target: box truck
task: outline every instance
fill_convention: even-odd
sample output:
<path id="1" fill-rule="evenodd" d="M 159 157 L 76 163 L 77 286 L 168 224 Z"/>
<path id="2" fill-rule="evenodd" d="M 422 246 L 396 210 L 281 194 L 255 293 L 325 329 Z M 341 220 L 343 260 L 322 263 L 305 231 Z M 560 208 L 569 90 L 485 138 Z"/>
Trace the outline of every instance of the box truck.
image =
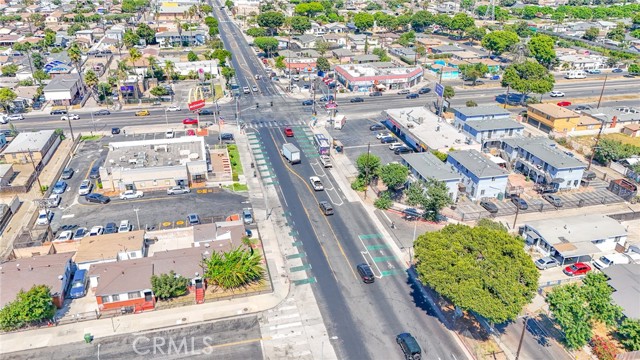
<path id="1" fill-rule="evenodd" d="M 300 151 L 296 146 L 291 143 L 285 143 L 287 144 L 283 144 L 281 151 L 282 156 L 283 156 L 290 162 L 288 163 L 295 164 L 300 163 Z"/>

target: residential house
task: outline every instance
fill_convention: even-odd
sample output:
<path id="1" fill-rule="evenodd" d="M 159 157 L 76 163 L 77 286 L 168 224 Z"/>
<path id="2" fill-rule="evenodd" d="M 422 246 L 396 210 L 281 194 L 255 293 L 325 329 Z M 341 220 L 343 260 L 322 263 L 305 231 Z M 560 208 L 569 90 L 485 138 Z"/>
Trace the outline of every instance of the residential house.
<path id="1" fill-rule="evenodd" d="M 94 44 L 94 31 L 92 30 L 79 30 L 78 32 L 77 30 L 75 37 L 76 37 L 76 41 L 88 45 L 87 47 L 89 47 Z"/>
<path id="2" fill-rule="evenodd" d="M 640 307 L 637 300 L 640 299 L 640 264 L 620 264 L 602 269 L 602 271 L 608 278 L 607 284 L 614 290 L 611 296 L 613 304 L 621 306 L 623 315 L 627 318 L 635 320 L 640 320 Z"/>
<path id="3" fill-rule="evenodd" d="M 614 107 L 603 107 L 596 109 L 583 110 L 582 114 L 586 115 L 599 121 L 600 122 L 604 122 L 606 128 L 620 128 L 629 124 L 640 124 L 640 107 L 618 106 Z"/>
<path id="4" fill-rule="evenodd" d="M 123 40 L 124 32 L 124 28 L 117 25 L 115 25 L 109 29 L 108 28 L 105 32 L 105 38 L 114 40 L 121 41 Z"/>
<path id="5" fill-rule="evenodd" d="M 631 137 L 637 137 L 640 130 L 640 124 L 636 124 L 629 124 L 624 126 L 622 132 L 622 133 Z"/>
<path id="6" fill-rule="evenodd" d="M 576 130 L 580 119 L 580 114 L 564 107 L 561 107 L 552 103 L 543 103 L 539 104 L 529 104 L 527 107 L 527 122 L 532 125 L 546 132 L 564 132 L 564 133 Z"/>
<path id="7" fill-rule="evenodd" d="M 431 48 L 432 53 L 439 54 L 450 53 L 452 54 L 457 52 L 461 52 L 465 51 L 465 49 L 458 46 L 450 45 L 439 45 L 441 46 L 436 46 Z"/>
<path id="8" fill-rule="evenodd" d="M 338 48 L 340 49 L 336 49 L 332 50 L 332 54 L 334 58 L 338 59 L 340 63 L 347 62 L 351 62 L 354 55 L 352 51 L 348 49 L 344 48 Z"/>
<path id="9" fill-rule="evenodd" d="M 73 277 L 74 267 L 72 259 L 74 252 L 51 254 L 11 260 L 3 263 L 0 268 L 0 282 L 2 285 L 2 291 L 0 291 L 0 308 L 15 300 L 20 290 L 27 291 L 36 285 L 45 285 L 49 287 L 52 297 L 52 301 L 57 308 L 61 308 L 63 304 L 67 290 Z"/>
<path id="10" fill-rule="evenodd" d="M 59 10 L 56 10 L 46 15 L 45 19 L 45 23 L 47 24 L 52 23 L 57 23 L 55 24 L 62 22 L 63 12 Z"/>
<path id="11" fill-rule="evenodd" d="M 330 33 L 328 34 L 322 35 L 322 39 L 327 42 L 333 47 L 342 47 L 347 45 L 347 40 L 345 36 L 340 34 L 334 33 Z M 345 49 L 343 50 L 347 50 L 349 49 Z"/>
<path id="12" fill-rule="evenodd" d="M 456 2 L 450 1 L 446 1 L 444 2 L 438 3 L 436 6 L 436 10 L 438 13 L 447 14 L 454 14 L 460 11 L 460 4 Z"/>
<path id="13" fill-rule="evenodd" d="M 78 102 L 85 92 L 83 91 L 80 78 L 77 73 L 72 74 L 68 74 L 55 76 L 43 89 L 45 99 L 52 102 L 54 106 L 70 106 Z"/>
<path id="14" fill-rule="evenodd" d="M 475 52 L 469 51 L 463 50 L 465 51 L 457 51 L 452 53 L 452 59 L 456 59 L 464 61 L 476 60 L 481 58 L 480 54 L 479 54 Z"/>
<path id="15" fill-rule="evenodd" d="M 155 36 L 156 40 L 160 45 L 160 47 L 170 47 L 183 45 L 190 46 L 195 46 L 204 45 L 208 39 L 208 33 L 203 30 L 192 30 L 188 31 L 184 30 L 182 31 L 170 31 L 158 32 Z"/>
<path id="16" fill-rule="evenodd" d="M 125 260 L 138 259 L 145 256 L 145 230 L 135 230 L 135 231 L 112 233 L 114 234 L 106 234 L 99 236 L 89 236 L 82 238 L 75 256 L 75 262 L 79 269 L 89 270 L 90 266 L 96 264 L 122 262 Z"/>
<path id="17" fill-rule="evenodd" d="M 524 130 L 524 125 L 511 119 L 484 119 L 486 120 L 471 121 L 464 123 L 462 130 L 466 134 L 479 143 L 484 144 L 488 142 L 493 142 L 498 139 L 523 136 Z"/>
<path id="18" fill-rule="evenodd" d="M 305 34 L 303 35 L 295 36 L 294 38 L 302 49 L 313 48 L 315 47 L 316 42 L 318 38 L 316 36 L 312 35 Z"/>
<path id="19" fill-rule="evenodd" d="M 511 114 L 508 110 L 494 105 L 487 105 L 489 106 L 465 107 L 458 107 L 453 109 L 454 115 L 454 125 L 459 129 L 463 128 L 464 123 L 481 120 L 496 119 L 510 119 Z"/>
<path id="20" fill-rule="evenodd" d="M 32 163 L 38 170 L 46 165 L 55 152 L 60 142 L 60 136 L 56 134 L 54 130 L 41 130 L 36 132 L 20 132 L 1 153 L 1 157 L 6 163 L 15 164 L 27 164 Z"/>
<path id="21" fill-rule="evenodd" d="M 577 70 L 581 70 L 602 69 L 607 67 L 606 63 L 608 59 L 604 56 L 592 54 L 587 55 L 569 55 L 559 56 L 558 60 L 560 64 L 568 64 L 566 65 L 559 65 L 562 67 L 567 66 L 571 69 Z"/>
<path id="22" fill-rule="evenodd" d="M 444 80 L 458 79 L 460 76 L 460 70 L 455 67 L 447 66 L 445 61 L 441 60 L 435 60 L 435 62 L 429 65 L 429 69 L 433 74 L 433 75 L 438 77 Z"/>
<path id="23" fill-rule="evenodd" d="M 157 7 L 157 11 L 156 16 L 158 21 L 168 21 L 183 20 L 187 18 L 189 9 L 191 5 L 181 5 L 175 2 L 171 3 L 163 3 Z"/>
<path id="24" fill-rule="evenodd" d="M 484 198 L 496 198 L 504 195 L 508 182 L 508 177 L 509 173 L 484 156 L 476 150 L 456 150 L 448 152 L 447 164 L 460 174 L 462 178 L 463 191 L 473 200 L 478 200 Z"/>
<path id="25" fill-rule="evenodd" d="M 245 16 L 250 16 L 251 13 L 260 14 L 260 0 L 235 0 L 234 3 L 234 8 L 235 14 L 241 15 L 247 17 Z"/>
<path id="26" fill-rule="evenodd" d="M 444 182 L 448 189 L 448 194 L 454 202 L 458 196 L 458 185 L 461 181 L 462 177 L 434 155 L 430 152 L 421 152 L 401 155 L 401 163 L 409 168 L 410 174 L 410 181 L 424 181 L 428 179 L 438 180 L 436 181 Z"/>
<path id="27" fill-rule="evenodd" d="M 352 62 L 356 64 L 363 64 L 379 62 L 381 58 L 377 55 L 373 54 L 362 54 L 360 55 L 354 55 L 352 58 Z"/>
<path id="28" fill-rule="evenodd" d="M 351 50 L 364 51 L 365 49 L 365 43 L 369 50 L 379 46 L 377 39 L 373 37 L 363 34 L 348 34 L 348 43 L 351 49 Z"/>
<path id="29" fill-rule="evenodd" d="M 13 168 L 13 164 L 9 163 L 10 164 L 0 164 L 0 188 L 10 186 L 10 184 L 16 174 Z"/>
<path id="30" fill-rule="evenodd" d="M 585 214 L 562 217 L 548 217 L 542 220 L 527 221 L 521 229 L 521 233 L 528 245 L 533 247 L 545 256 L 553 256 L 562 264 L 583 261 L 587 262 L 597 258 L 600 254 L 609 253 L 625 245 L 627 237 L 627 229 L 616 220 L 601 214 Z"/>

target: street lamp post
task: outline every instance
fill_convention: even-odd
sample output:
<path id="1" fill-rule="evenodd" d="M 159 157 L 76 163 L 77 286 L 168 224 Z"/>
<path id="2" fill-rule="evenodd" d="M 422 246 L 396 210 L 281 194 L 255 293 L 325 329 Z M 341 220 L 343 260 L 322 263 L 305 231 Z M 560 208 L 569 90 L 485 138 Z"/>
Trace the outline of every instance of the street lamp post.
<path id="1" fill-rule="evenodd" d="M 65 105 L 67 120 L 68 124 L 72 141 L 75 141 L 75 137 L 73 131 L 71 123 L 71 118 L 69 112 L 69 105 L 67 104 Z"/>
<path id="2" fill-rule="evenodd" d="M 525 333 L 527 327 L 528 315 L 525 315 L 524 318 L 523 325 L 523 329 L 520 337 L 516 355 L 515 358 L 515 360 L 519 360 L 520 353 L 524 337 Z"/>

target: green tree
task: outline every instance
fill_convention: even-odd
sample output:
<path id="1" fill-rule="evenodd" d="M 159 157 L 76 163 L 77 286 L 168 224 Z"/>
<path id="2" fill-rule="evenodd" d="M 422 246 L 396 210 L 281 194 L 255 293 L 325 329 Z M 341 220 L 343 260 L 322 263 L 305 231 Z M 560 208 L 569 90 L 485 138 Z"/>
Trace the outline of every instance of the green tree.
<path id="1" fill-rule="evenodd" d="M 285 57 L 283 56 L 279 56 L 275 58 L 275 68 L 280 70 L 284 70 L 286 67 L 285 61 Z"/>
<path id="2" fill-rule="evenodd" d="M 591 27 L 586 30 L 584 35 L 583 36 L 584 39 L 591 41 L 595 41 L 598 37 L 600 33 L 600 31 L 599 29 L 595 27 Z"/>
<path id="3" fill-rule="evenodd" d="M 455 95 L 455 91 L 453 87 L 449 85 L 446 85 L 444 89 L 443 94 L 444 99 L 448 99 L 446 100 L 453 98 Z"/>
<path id="4" fill-rule="evenodd" d="M 445 162 L 446 162 L 447 158 L 448 158 L 448 154 L 441 152 L 437 150 L 433 150 L 430 152 L 440 160 L 440 161 Z"/>
<path id="5" fill-rule="evenodd" d="M 480 41 L 486 36 L 487 30 L 485 27 L 477 27 L 473 26 L 465 30 L 466 33 L 469 37 L 470 38 L 475 41 Z"/>
<path id="6" fill-rule="evenodd" d="M 611 162 L 630 157 L 634 155 L 640 155 L 640 147 L 634 146 L 630 144 L 624 144 L 618 141 L 606 138 L 602 138 L 599 142 L 594 154 L 594 160 L 603 165 L 607 165 Z"/>
<path id="7" fill-rule="evenodd" d="M 225 6 L 231 11 L 234 6 L 234 4 L 232 0 L 225 0 Z"/>
<path id="8" fill-rule="evenodd" d="M 220 66 L 225 66 L 227 61 L 232 59 L 232 54 L 230 51 L 223 49 L 216 49 L 212 51 L 211 55 L 213 59 L 217 59 L 219 62 Z"/>
<path id="9" fill-rule="evenodd" d="M 235 69 L 231 67 L 222 67 L 221 72 L 221 74 L 225 79 L 227 83 L 228 84 L 230 80 L 234 75 L 235 77 Z"/>
<path id="10" fill-rule="evenodd" d="M 461 12 L 455 14 L 451 20 L 449 28 L 454 31 L 457 31 L 462 34 L 465 29 L 469 28 L 474 25 L 474 19 L 465 13 Z"/>
<path id="11" fill-rule="evenodd" d="M 557 323 L 559 324 L 565 335 L 565 341 L 568 347 L 575 349 L 582 347 L 591 339 L 592 333 L 588 310 L 584 305 L 584 300 L 581 295 L 580 288 L 575 284 L 556 287 L 548 294 L 546 299 Z"/>
<path id="12" fill-rule="evenodd" d="M 42 70 L 44 67 L 45 63 L 43 58 L 41 54 L 39 53 L 33 53 L 32 55 L 31 53 L 31 58 L 33 65 L 34 69 L 38 70 Z"/>
<path id="13" fill-rule="evenodd" d="M 609 31 L 606 36 L 609 39 L 620 42 L 624 41 L 626 29 L 624 24 L 622 23 L 618 23 L 617 26 Z"/>
<path id="14" fill-rule="evenodd" d="M 491 32 L 485 36 L 482 40 L 482 46 L 489 50 L 496 55 L 500 55 L 506 51 L 519 42 L 519 38 L 516 32 L 499 30 Z"/>
<path id="15" fill-rule="evenodd" d="M 131 48 L 135 46 L 140 44 L 140 36 L 132 30 L 131 29 L 127 29 L 124 34 L 122 40 L 124 44 L 127 48 Z"/>
<path id="16" fill-rule="evenodd" d="M 26 292 L 22 290 L 18 293 L 15 300 L 5 305 L 0 311 L 0 328 L 5 331 L 18 329 L 28 324 L 46 320 L 52 319 L 55 313 L 55 306 L 52 301 L 50 290 L 46 285 L 35 285 Z"/>
<path id="17" fill-rule="evenodd" d="M 413 181 L 409 186 L 405 192 L 406 202 L 409 206 L 416 206 L 420 205 L 421 206 L 424 202 L 426 197 L 425 193 L 424 182 Z"/>
<path id="18" fill-rule="evenodd" d="M 322 40 L 317 40 L 315 43 L 315 48 L 318 53 L 322 56 L 328 51 L 330 46 L 329 42 Z"/>
<path id="19" fill-rule="evenodd" d="M 454 203 L 450 196 L 448 188 L 444 182 L 432 179 L 428 179 L 424 182 L 425 190 L 425 198 L 422 204 L 423 209 L 425 210 L 424 215 L 425 218 L 432 221 L 437 221 L 440 213 L 443 208 Z"/>
<path id="20" fill-rule="evenodd" d="M 434 23 L 434 15 L 429 12 L 425 10 L 421 10 L 414 13 L 411 17 L 411 27 L 417 31 L 423 31 L 427 27 Z"/>
<path id="21" fill-rule="evenodd" d="M 640 320 L 627 318 L 622 321 L 621 325 L 617 328 L 617 333 L 620 338 L 620 342 L 624 345 L 625 349 L 629 351 L 636 351 L 640 350 Z"/>
<path id="22" fill-rule="evenodd" d="M 155 30 L 151 29 L 146 23 L 142 22 L 140 23 L 139 23 L 136 29 L 136 34 L 140 39 L 144 39 L 146 43 L 146 44 L 150 45 L 151 44 L 156 44 L 156 40 L 155 36 L 156 34 Z"/>
<path id="23" fill-rule="evenodd" d="M 386 62 L 391 61 L 391 59 L 387 53 L 383 48 L 374 48 L 372 52 L 373 55 L 377 55 L 379 57 L 379 61 L 382 62 Z"/>
<path id="24" fill-rule="evenodd" d="M 162 300 L 166 300 L 172 298 L 181 296 L 186 294 L 189 281 L 187 278 L 176 274 L 172 269 L 169 274 L 152 275 L 151 280 L 152 290 L 156 297 Z"/>
<path id="25" fill-rule="evenodd" d="M 465 104 L 467 108 L 468 107 L 476 107 L 479 105 L 473 100 L 467 100 Z"/>
<path id="26" fill-rule="evenodd" d="M 320 70 L 325 72 L 330 70 L 330 64 L 329 62 L 326 58 L 322 57 L 318 57 L 316 61 L 316 67 Z"/>
<path id="27" fill-rule="evenodd" d="M 206 268 L 205 273 L 205 277 L 211 285 L 215 285 L 226 290 L 237 289 L 262 280 L 264 276 L 264 269 L 262 266 L 262 256 L 257 252 L 252 253 L 248 250 L 239 247 L 222 254 L 214 251 L 209 259 L 203 260 L 203 264 Z"/>
<path id="28" fill-rule="evenodd" d="M 159 98 L 163 96 L 169 95 L 168 94 L 168 92 L 166 88 L 165 87 L 157 86 L 150 90 L 150 94 Z"/>
<path id="29" fill-rule="evenodd" d="M 89 90 L 92 95 L 95 94 L 95 90 L 99 80 L 97 74 L 93 71 L 94 70 L 88 69 L 84 75 L 84 81 Z"/>
<path id="30" fill-rule="evenodd" d="M 539 63 L 547 68 L 550 68 L 556 58 L 556 53 L 554 49 L 555 43 L 553 38 L 547 35 L 542 34 L 538 34 L 531 38 L 531 39 L 528 43 L 528 48 L 530 53 Z"/>
<path id="31" fill-rule="evenodd" d="M 374 23 L 374 16 L 366 12 L 360 12 L 356 14 L 355 15 L 353 19 L 354 23 L 354 25 L 361 31 L 365 31 L 373 27 Z"/>
<path id="32" fill-rule="evenodd" d="M 38 69 L 34 71 L 33 76 L 34 80 L 36 80 L 40 86 L 41 85 L 42 85 L 44 80 L 47 80 L 51 77 L 45 71 L 41 69 Z"/>
<path id="33" fill-rule="evenodd" d="M 282 13 L 273 11 L 269 11 L 258 15 L 257 20 L 258 26 L 268 29 L 269 32 L 272 36 L 275 32 L 275 31 L 283 25 L 285 21 L 285 17 Z"/>
<path id="34" fill-rule="evenodd" d="M 252 37 L 263 37 L 267 35 L 267 30 L 262 28 L 250 28 L 246 30 L 246 34 Z"/>
<path id="35" fill-rule="evenodd" d="M 295 6 L 294 11 L 296 14 L 303 15 L 310 17 L 312 17 L 319 13 L 324 12 L 324 8 L 321 3 L 317 2 L 308 2 L 306 3 L 301 3 Z"/>
<path id="36" fill-rule="evenodd" d="M 187 55 L 187 60 L 190 62 L 198 61 L 198 55 L 193 51 L 189 51 L 189 53 Z"/>
<path id="37" fill-rule="evenodd" d="M 431 287 L 461 309 L 474 311 L 492 323 L 500 323 L 515 319 L 522 310 L 534 297 L 538 284 L 539 273 L 523 248 L 521 239 L 505 232 L 483 227 L 471 227 L 464 225 L 449 225 L 439 231 L 426 233 L 419 236 L 414 245 L 417 271 L 421 281 Z"/>
<path id="38" fill-rule="evenodd" d="M 382 166 L 379 171 L 379 176 L 383 183 L 391 190 L 395 190 L 402 186 L 406 183 L 409 171 L 407 167 L 401 164 L 397 163 L 389 163 L 389 164 Z"/>
<path id="39" fill-rule="evenodd" d="M 390 208 L 393 204 L 393 200 L 392 200 L 390 192 L 388 190 L 386 191 L 382 191 L 379 195 L 379 196 L 374 202 L 374 206 L 379 209 L 386 210 Z"/>
<path id="40" fill-rule="evenodd" d="M 405 32 L 401 35 L 400 36 L 397 41 L 400 45 L 404 46 L 408 46 L 414 43 L 415 41 L 415 32 L 413 31 L 407 31 L 409 32 Z"/>
<path id="41" fill-rule="evenodd" d="M 359 156 L 356 161 L 356 168 L 358 169 L 359 177 L 361 178 L 368 184 L 372 178 L 377 175 L 381 165 L 380 158 L 374 154 L 370 154 L 364 153 Z"/>
<path id="42" fill-rule="evenodd" d="M 601 273 L 593 273 L 583 279 L 583 285 L 581 288 L 584 298 L 588 303 L 589 312 L 592 319 L 602 322 L 610 326 L 614 325 L 622 316 L 622 309 L 618 306 L 612 304 L 611 294 L 614 292 L 607 282 L 607 279 L 605 275 Z"/>
<path id="43" fill-rule="evenodd" d="M 461 0 L 460 5 L 461 8 L 469 11 L 473 9 L 473 7 L 475 4 L 475 0 Z"/>
<path id="44" fill-rule="evenodd" d="M 164 63 L 163 70 L 166 76 L 170 83 L 173 76 L 175 73 L 175 65 L 172 61 L 168 60 L 165 60 Z"/>
<path id="45" fill-rule="evenodd" d="M 306 31 L 311 29 L 311 22 L 308 16 L 295 16 L 290 19 L 291 28 L 297 32 L 302 34 Z"/>
<path id="46" fill-rule="evenodd" d="M 634 75 L 639 75 L 640 73 L 640 64 L 631 64 L 628 66 L 628 70 L 629 74 Z"/>
<path id="47" fill-rule="evenodd" d="M 272 37 L 259 37 L 254 39 L 254 44 L 259 48 L 264 51 L 267 55 L 269 58 L 269 54 L 276 50 L 278 46 L 278 40 Z"/>
<path id="48" fill-rule="evenodd" d="M 15 76 L 19 69 L 18 65 L 14 64 L 7 64 L 9 65 L 2 66 L 2 75 L 5 76 L 11 77 Z"/>
<path id="49" fill-rule="evenodd" d="M 475 87 L 477 79 L 482 77 L 489 72 L 488 66 L 483 63 L 477 63 L 475 64 L 460 64 L 459 68 L 462 75 L 465 80 L 471 81 Z"/>
<path id="50" fill-rule="evenodd" d="M 522 100 L 524 101 L 529 93 L 542 94 L 549 92 L 553 89 L 555 82 L 553 75 L 549 73 L 548 69 L 534 61 L 526 60 L 526 61 L 508 66 L 503 75 L 502 84 L 503 87 L 509 87 L 523 94 Z"/>
<path id="51" fill-rule="evenodd" d="M 487 218 L 482 218 L 484 219 L 480 219 L 477 223 L 476 226 L 480 227 L 484 227 L 495 230 L 499 231 L 508 232 L 508 230 L 506 226 L 501 223 Z"/>

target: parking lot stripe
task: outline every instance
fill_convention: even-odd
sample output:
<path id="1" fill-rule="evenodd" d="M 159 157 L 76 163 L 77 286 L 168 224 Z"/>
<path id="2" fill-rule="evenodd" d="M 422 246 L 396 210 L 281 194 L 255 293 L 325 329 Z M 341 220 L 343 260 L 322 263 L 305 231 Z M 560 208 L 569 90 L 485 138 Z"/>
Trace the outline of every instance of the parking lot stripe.
<path id="1" fill-rule="evenodd" d="M 374 257 L 372 258 L 374 262 L 375 262 L 393 261 L 397 259 L 396 258 L 395 256 L 384 256 L 380 257 Z"/>
<path id="2" fill-rule="evenodd" d="M 381 234 L 377 233 L 378 234 L 367 234 L 359 235 L 360 240 L 376 239 L 380 238 L 381 239 L 385 237 Z"/>
<path id="3" fill-rule="evenodd" d="M 311 265 L 309 264 L 304 264 L 306 265 L 291 267 L 290 270 L 292 272 L 296 272 L 303 271 L 311 269 Z"/>
<path id="4" fill-rule="evenodd" d="M 293 281 L 294 285 L 299 285 L 316 283 L 317 282 L 315 277 L 310 277 L 310 278 L 298 280 L 295 280 Z"/>
<path id="5" fill-rule="evenodd" d="M 389 246 L 385 244 L 377 244 L 373 245 L 370 245 L 366 246 L 367 250 L 379 250 L 388 248 Z"/>
<path id="6" fill-rule="evenodd" d="M 306 256 L 306 253 L 302 252 L 303 253 L 294 254 L 286 256 L 287 259 L 292 259 L 301 258 Z"/>

